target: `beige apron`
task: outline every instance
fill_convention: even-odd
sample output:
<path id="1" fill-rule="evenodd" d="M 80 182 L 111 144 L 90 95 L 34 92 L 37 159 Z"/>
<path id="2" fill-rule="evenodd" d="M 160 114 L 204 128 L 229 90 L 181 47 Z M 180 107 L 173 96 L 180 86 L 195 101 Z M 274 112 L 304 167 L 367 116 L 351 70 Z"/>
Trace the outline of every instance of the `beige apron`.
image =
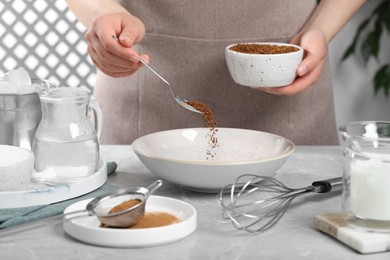
<path id="1" fill-rule="evenodd" d="M 188 100 L 199 100 L 209 105 L 214 113 L 218 127 L 255 129 L 283 136 L 300 145 L 328 145 L 337 144 L 338 140 L 335 122 L 333 97 L 328 67 L 326 66 L 317 84 L 303 93 L 293 96 L 277 96 L 237 85 L 230 77 L 224 56 L 224 47 L 231 43 L 245 41 L 280 41 L 287 42 L 302 26 L 313 10 L 316 0 L 302 0 L 298 1 L 284 0 L 273 1 L 265 0 L 134 0 L 121 2 L 130 12 L 142 20 L 146 27 L 146 34 L 143 42 L 136 47 L 139 52 L 149 54 L 152 66 L 169 81 L 178 95 Z M 104 112 L 103 144 L 131 144 L 137 137 L 150 133 L 170 129 L 193 127 L 203 127 L 203 121 L 199 115 L 184 109 L 175 102 L 165 84 L 145 67 L 132 76 L 125 78 L 111 78 L 99 72 L 94 96 L 100 103 Z"/>

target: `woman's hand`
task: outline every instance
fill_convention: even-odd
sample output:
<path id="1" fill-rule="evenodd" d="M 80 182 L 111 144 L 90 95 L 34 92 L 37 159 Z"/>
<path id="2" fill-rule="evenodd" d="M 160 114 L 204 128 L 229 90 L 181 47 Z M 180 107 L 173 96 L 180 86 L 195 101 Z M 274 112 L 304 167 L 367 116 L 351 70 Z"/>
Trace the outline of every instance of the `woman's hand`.
<path id="1" fill-rule="evenodd" d="M 303 60 L 297 70 L 297 77 L 291 85 L 277 88 L 260 88 L 269 93 L 280 95 L 293 95 L 301 92 L 313 85 L 318 79 L 323 68 L 327 52 L 327 45 L 333 38 L 366 1 L 367 0 L 356 0 L 352 1 L 348 0 L 321 0 L 308 20 L 303 27 L 300 33 L 293 37 L 291 43 L 297 44 L 303 47 L 305 52 Z"/>
<path id="2" fill-rule="evenodd" d="M 95 19 L 86 34 L 86 38 L 88 45 L 88 52 L 94 64 L 104 73 L 112 77 L 122 77 L 129 76 L 135 73 L 142 65 L 139 61 L 140 57 L 149 63 L 149 57 L 146 55 L 139 55 L 132 47 L 136 44 L 142 41 L 145 33 L 145 28 L 143 23 L 137 18 L 128 13 L 119 12 L 117 13 L 109 13 L 101 15 Z M 112 38 L 117 35 L 118 39 Z"/>
<path id="3" fill-rule="evenodd" d="M 301 35 L 297 35 L 292 39 L 291 43 L 299 45 L 304 49 L 304 57 L 297 70 L 297 76 L 293 83 L 287 86 L 272 88 L 259 88 L 268 93 L 279 95 L 287 95 L 291 96 L 301 92 L 305 90 L 317 82 L 323 68 L 327 53 L 327 42 L 324 34 L 321 30 L 317 29 L 312 29 L 307 31 Z"/>

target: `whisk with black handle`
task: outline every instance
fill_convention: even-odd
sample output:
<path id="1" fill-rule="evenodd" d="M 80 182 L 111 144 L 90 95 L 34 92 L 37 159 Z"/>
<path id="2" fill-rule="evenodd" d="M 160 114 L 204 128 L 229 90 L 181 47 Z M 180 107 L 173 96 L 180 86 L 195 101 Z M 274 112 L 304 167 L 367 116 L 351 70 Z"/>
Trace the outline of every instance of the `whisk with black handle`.
<path id="1" fill-rule="evenodd" d="M 235 228 L 253 233 L 266 231 L 275 225 L 285 213 L 293 199 L 301 195 L 309 193 L 327 193 L 333 191 L 341 190 L 342 184 L 342 178 L 337 178 L 313 182 L 310 186 L 299 188 L 290 188 L 279 181 L 271 177 L 254 175 L 242 175 L 232 184 L 225 186 L 220 192 L 217 197 L 218 202 L 222 208 L 222 217 L 226 219 L 230 219 Z"/>

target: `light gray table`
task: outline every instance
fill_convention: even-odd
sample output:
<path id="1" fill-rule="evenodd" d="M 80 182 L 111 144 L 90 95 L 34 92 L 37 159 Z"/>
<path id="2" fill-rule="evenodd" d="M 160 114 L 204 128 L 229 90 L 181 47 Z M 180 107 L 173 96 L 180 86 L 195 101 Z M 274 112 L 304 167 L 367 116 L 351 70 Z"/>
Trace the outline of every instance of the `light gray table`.
<path id="1" fill-rule="evenodd" d="M 366 255 L 360 254 L 336 240 L 314 229 L 313 224 L 313 218 L 316 214 L 341 211 L 341 197 L 339 193 L 320 195 L 308 195 L 295 200 L 283 218 L 273 229 L 261 234 L 252 234 L 236 231 L 230 224 L 223 221 L 220 216 L 220 210 L 214 194 L 203 194 L 190 191 L 170 183 L 166 182 L 154 195 L 172 197 L 185 201 L 193 205 L 198 213 L 198 226 L 196 231 L 188 237 L 180 241 L 166 245 L 148 248 L 131 249 L 99 247 L 78 242 L 65 233 L 61 224 L 51 225 L 10 236 L 0 241 L 0 259 L 81 259 L 85 260 L 112 259 L 258 259 L 344 259 L 363 259 L 372 260 L 390 259 L 390 253 L 382 253 Z M 287 185 L 293 187 L 310 185 L 313 181 L 342 176 L 342 147 L 310 146 L 300 146 L 281 169 L 276 173 L 276 177 Z M 116 161 L 118 165 L 117 172 L 108 178 L 110 183 L 125 185 L 147 185 L 158 179 L 142 165 L 132 150 L 130 146 L 102 146 L 102 157 L 107 161 Z"/>

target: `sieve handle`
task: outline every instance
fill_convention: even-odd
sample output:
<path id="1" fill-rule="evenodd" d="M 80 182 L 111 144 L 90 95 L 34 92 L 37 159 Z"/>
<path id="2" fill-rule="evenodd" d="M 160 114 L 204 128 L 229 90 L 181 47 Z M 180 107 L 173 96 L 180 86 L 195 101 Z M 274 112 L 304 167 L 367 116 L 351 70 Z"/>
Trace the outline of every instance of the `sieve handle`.
<path id="1" fill-rule="evenodd" d="M 159 188 L 161 187 L 163 183 L 162 180 L 158 180 L 148 186 L 146 189 L 148 190 L 148 192 L 146 196 L 147 197 L 148 197 L 152 194 Z"/>
<path id="2" fill-rule="evenodd" d="M 320 181 L 316 181 L 312 183 L 312 187 L 314 188 L 314 192 L 319 193 L 327 193 L 333 191 L 337 191 L 341 190 L 342 186 L 342 178 L 340 177 L 336 178 L 334 178 Z"/>

